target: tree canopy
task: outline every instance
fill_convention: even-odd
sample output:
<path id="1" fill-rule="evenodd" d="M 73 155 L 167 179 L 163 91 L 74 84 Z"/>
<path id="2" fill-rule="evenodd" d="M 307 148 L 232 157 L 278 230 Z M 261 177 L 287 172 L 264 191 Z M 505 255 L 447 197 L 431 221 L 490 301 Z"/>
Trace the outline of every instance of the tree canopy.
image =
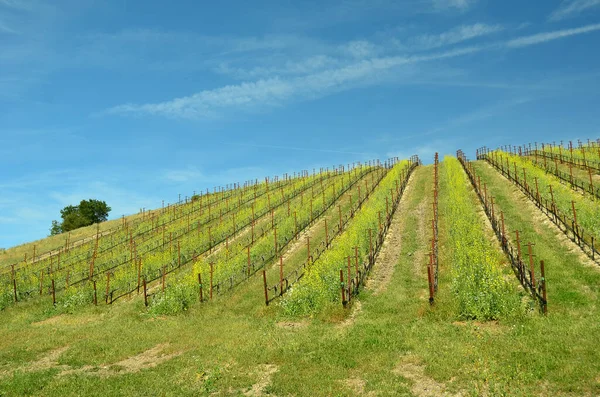
<path id="1" fill-rule="evenodd" d="M 106 221 L 111 208 L 103 201 L 92 199 L 88 200 L 82 200 L 77 206 L 69 205 L 65 207 L 60 211 L 62 220 L 61 224 L 57 220 L 53 220 L 50 230 L 51 235 L 55 235 L 63 232 L 67 232 L 78 228 Z"/>

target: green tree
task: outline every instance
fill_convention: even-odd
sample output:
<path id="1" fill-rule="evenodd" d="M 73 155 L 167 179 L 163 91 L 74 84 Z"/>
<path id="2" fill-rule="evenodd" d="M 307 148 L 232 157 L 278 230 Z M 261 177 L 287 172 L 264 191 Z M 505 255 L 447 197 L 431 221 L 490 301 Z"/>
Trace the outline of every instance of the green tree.
<path id="1" fill-rule="evenodd" d="M 91 224 L 95 223 L 99 223 L 107 220 L 108 214 L 112 209 L 103 201 L 92 199 L 88 200 L 82 200 L 79 205 L 79 211 L 82 217 L 86 220 L 91 222 Z"/>
<path id="2" fill-rule="evenodd" d="M 56 235 L 62 233 L 62 224 L 57 221 L 58 220 L 53 220 L 52 223 L 52 225 L 50 229 L 50 235 Z"/>
<path id="3" fill-rule="evenodd" d="M 62 224 L 55 220 L 52 223 L 50 234 L 55 235 L 63 232 L 67 232 L 81 227 L 91 225 L 95 223 L 99 223 L 107 220 L 111 208 L 103 201 L 92 199 L 88 200 L 83 200 L 76 206 L 70 205 L 65 207 L 60 211 L 62 220 Z"/>

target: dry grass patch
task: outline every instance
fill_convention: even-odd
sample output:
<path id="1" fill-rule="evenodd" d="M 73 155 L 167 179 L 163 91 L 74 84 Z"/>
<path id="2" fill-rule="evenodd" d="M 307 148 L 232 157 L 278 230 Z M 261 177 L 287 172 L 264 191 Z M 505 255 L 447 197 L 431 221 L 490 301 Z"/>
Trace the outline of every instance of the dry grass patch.
<path id="1" fill-rule="evenodd" d="M 409 355 L 404 357 L 398 365 L 394 368 L 393 373 L 403 377 L 412 382 L 411 391 L 416 397 L 432 397 L 447 396 L 460 397 L 464 395 L 462 392 L 454 393 L 447 390 L 447 386 L 443 383 L 438 382 L 432 378 L 428 377 L 425 373 L 425 368 L 417 357 L 413 355 Z"/>

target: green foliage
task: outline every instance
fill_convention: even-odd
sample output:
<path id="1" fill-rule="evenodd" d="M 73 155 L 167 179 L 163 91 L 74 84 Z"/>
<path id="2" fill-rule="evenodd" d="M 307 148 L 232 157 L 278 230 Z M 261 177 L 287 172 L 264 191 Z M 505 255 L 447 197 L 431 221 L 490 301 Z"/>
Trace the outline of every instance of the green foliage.
<path id="1" fill-rule="evenodd" d="M 14 302 L 14 296 L 12 291 L 7 288 L 2 288 L 2 290 L 0 290 L 0 311 L 3 310 Z"/>
<path id="2" fill-rule="evenodd" d="M 50 234 L 51 236 L 59 234 L 63 232 L 62 228 L 62 224 L 60 224 L 57 220 L 53 220 L 52 223 L 52 225 L 50 229 Z"/>
<path id="3" fill-rule="evenodd" d="M 79 205 L 79 212 L 82 217 L 93 224 L 102 222 L 107 220 L 108 214 L 112 209 L 103 201 L 92 199 L 89 200 L 82 200 Z"/>
<path id="4" fill-rule="evenodd" d="M 65 290 L 63 294 L 59 295 L 55 306 L 53 310 L 62 313 L 74 313 L 76 309 L 82 306 L 88 305 L 93 302 L 93 286 L 87 282 L 85 286 L 78 288 L 71 286 Z"/>
<path id="5" fill-rule="evenodd" d="M 520 298 L 514 287 L 504 278 L 500 266 L 502 256 L 499 251 L 494 248 L 484 233 L 481 221 L 473 206 L 472 197 L 466 177 L 457 159 L 450 157 L 446 157 L 444 171 L 441 178 L 442 184 L 442 194 L 449 196 L 448 202 L 443 215 L 446 222 L 452 226 L 449 230 L 449 250 L 452 254 L 452 289 L 458 304 L 459 317 L 466 319 L 492 320 L 516 314 L 520 308 Z"/>
<path id="6" fill-rule="evenodd" d="M 82 200 L 78 206 L 68 205 L 60 211 L 63 222 L 61 223 L 55 220 L 52 221 L 52 225 L 50 229 L 50 234 L 54 235 L 73 230 L 82 227 L 106 221 L 111 208 L 103 201 L 92 199 L 88 200 Z"/>
<path id="7" fill-rule="evenodd" d="M 180 313 L 187 310 L 198 298 L 198 285 L 187 279 L 182 282 L 176 284 L 162 292 L 152 300 L 148 310 L 148 313 L 152 315 L 171 315 Z"/>
<path id="8" fill-rule="evenodd" d="M 319 312 L 327 303 L 339 301 L 340 297 L 340 290 L 339 269 L 345 265 L 347 256 L 354 255 L 354 247 L 358 246 L 358 254 L 361 259 L 369 253 L 369 229 L 377 230 L 379 222 L 378 212 L 386 213 L 386 198 L 391 188 L 395 187 L 395 181 L 399 179 L 402 172 L 408 165 L 408 161 L 401 161 L 385 176 L 371 196 L 356 215 L 342 235 L 334 241 L 331 248 L 324 252 L 322 256 L 311 266 L 306 276 L 286 294 L 280 303 L 287 315 L 305 315 Z"/>

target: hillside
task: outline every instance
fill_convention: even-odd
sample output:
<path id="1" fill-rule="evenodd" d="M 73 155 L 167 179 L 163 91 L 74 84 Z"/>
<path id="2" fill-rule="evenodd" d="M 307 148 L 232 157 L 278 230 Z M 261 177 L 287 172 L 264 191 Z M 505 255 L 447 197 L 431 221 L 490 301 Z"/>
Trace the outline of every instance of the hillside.
<path id="1" fill-rule="evenodd" d="M 0 258 L 0 395 L 242 395 L 313 396 L 350 395 L 467 396 L 600 395 L 600 350 L 596 349 L 600 320 L 600 250 L 600 208 L 596 196 L 598 141 L 583 145 L 480 149 L 472 162 L 461 151 L 425 166 L 418 157 L 396 158 L 247 183 L 154 210 L 78 230 L 69 236 L 54 236 L 7 250 Z"/>

